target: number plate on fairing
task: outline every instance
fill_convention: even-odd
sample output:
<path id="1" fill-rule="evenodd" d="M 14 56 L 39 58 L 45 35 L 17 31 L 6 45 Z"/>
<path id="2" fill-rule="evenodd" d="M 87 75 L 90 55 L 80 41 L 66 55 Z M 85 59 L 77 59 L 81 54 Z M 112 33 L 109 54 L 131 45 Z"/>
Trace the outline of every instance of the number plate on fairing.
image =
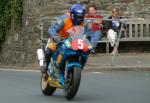
<path id="1" fill-rule="evenodd" d="M 83 50 L 85 52 L 89 51 L 88 50 L 88 45 L 83 41 L 85 40 L 80 39 L 76 39 L 72 41 L 72 49 L 76 51 L 77 50 Z"/>

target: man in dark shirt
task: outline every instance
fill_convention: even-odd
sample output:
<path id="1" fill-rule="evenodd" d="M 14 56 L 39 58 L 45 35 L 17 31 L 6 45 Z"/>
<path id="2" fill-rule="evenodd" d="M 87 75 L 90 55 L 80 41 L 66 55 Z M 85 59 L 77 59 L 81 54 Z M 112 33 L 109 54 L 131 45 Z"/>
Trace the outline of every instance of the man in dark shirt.
<path id="1" fill-rule="evenodd" d="M 118 53 L 118 50 L 116 46 L 116 42 L 117 38 L 118 35 L 117 35 L 119 32 L 121 25 L 120 19 L 124 19 L 123 18 L 120 14 L 119 8 L 115 8 L 113 9 L 112 10 L 112 15 L 107 18 L 110 19 L 118 19 L 118 22 L 117 20 L 107 21 L 106 23 L 107 33 L 107 37 L 109 41 L 111 46 L 113 49 L 111 53 L 112 54 L 116 53 L 117 51 Z M 126 27 L 125 23 L 124 25 L 124 29 Z"/>

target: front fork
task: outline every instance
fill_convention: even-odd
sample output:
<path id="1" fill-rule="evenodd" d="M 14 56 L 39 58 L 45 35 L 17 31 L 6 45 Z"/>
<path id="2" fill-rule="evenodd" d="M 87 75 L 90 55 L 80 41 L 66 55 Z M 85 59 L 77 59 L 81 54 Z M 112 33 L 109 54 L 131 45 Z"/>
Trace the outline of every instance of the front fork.
<path id="1" fill-rule="evenodd" d="M 64 73 L 65 77 L 64 75 L 65 79 L 66 79 L 68 75 L 68 72 L 72 69 L 74 69 L 74 67 L 78 67 L 79 69 L 83 69 L 83 66 L 78 62 L 69 62 L 71 63 L 66 62 L 65 69 L 65 75 Z"/>

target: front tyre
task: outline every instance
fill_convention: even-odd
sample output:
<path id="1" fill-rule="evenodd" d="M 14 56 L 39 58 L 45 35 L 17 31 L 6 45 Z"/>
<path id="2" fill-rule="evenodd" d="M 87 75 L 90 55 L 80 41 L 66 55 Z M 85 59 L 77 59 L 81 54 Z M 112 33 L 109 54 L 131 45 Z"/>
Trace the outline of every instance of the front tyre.
<path id="1" fill-rule="evenodd" d="M 73 99 L 77 92 L 80 84 L 81 76 L 81 69 L 76 67 L 75 67 L 69 71 L 68 72 L 67 77 L 65 83 L 65 88 L 66 98 L 69 100 Z"/>
<path id="2" fill-rule="evenodd" d="M 48 95 L 49 96 L 53 94 L 55 92 L 56 88 L 54 87 L 52 87 L 49 85 L 47 77 L 46 77 L 42 75 L 41 78 L 41 84 L 40 82 L 42 92 L 44 95 Z"/>

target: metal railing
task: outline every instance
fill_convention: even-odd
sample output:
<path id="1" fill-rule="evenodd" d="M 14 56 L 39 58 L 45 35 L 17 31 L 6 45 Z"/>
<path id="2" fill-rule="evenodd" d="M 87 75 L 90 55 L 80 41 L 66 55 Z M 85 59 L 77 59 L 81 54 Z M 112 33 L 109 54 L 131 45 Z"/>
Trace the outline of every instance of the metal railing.
<path id="1" fill-rule="evenodd" d="M 121 27 L 119 31 L 116 43 L 116 46 L 118 49 L 120 41 L 129 41 L 127 40 L 134 41 L 142 41 L 147 40 L 145 41 L 150 41 L 150 20 L 133 19 L 123 19 L 125 20 L 121 21 L 122 23 Z M 41 37 L 41 47 L 42 49 L 44 45 L 44 41 L 48 40 L 47 39 L 46 37 L 48 34 L 47 32 L 49 27 L 56 19 L 55 17 L 51 18 L 47 18 L 41 17 L 40 21 Z M 106 51 L 108 54 L 109 50 L 109 42 L 106 38 L 105 40 L 97 41 L 97 42 L 101 43 L 105 42 L 106 44 Z M 123 26 L 126 21 L 127 25 L 127 28 L 124 33 L 124 38 L 121 38 L 123 30 Z M 115 62 L 116 53 L 115 52 L 112 58 L 112 64 L 116 63 Z M 105 21 L 118 21 L 118 19 L 102 19 Z M 90 18 L 92 19 L 87 18 L 90 20 L 95 20 L 95 18 Z M 135 38 L 137 39 L 132 39 Z"/>

